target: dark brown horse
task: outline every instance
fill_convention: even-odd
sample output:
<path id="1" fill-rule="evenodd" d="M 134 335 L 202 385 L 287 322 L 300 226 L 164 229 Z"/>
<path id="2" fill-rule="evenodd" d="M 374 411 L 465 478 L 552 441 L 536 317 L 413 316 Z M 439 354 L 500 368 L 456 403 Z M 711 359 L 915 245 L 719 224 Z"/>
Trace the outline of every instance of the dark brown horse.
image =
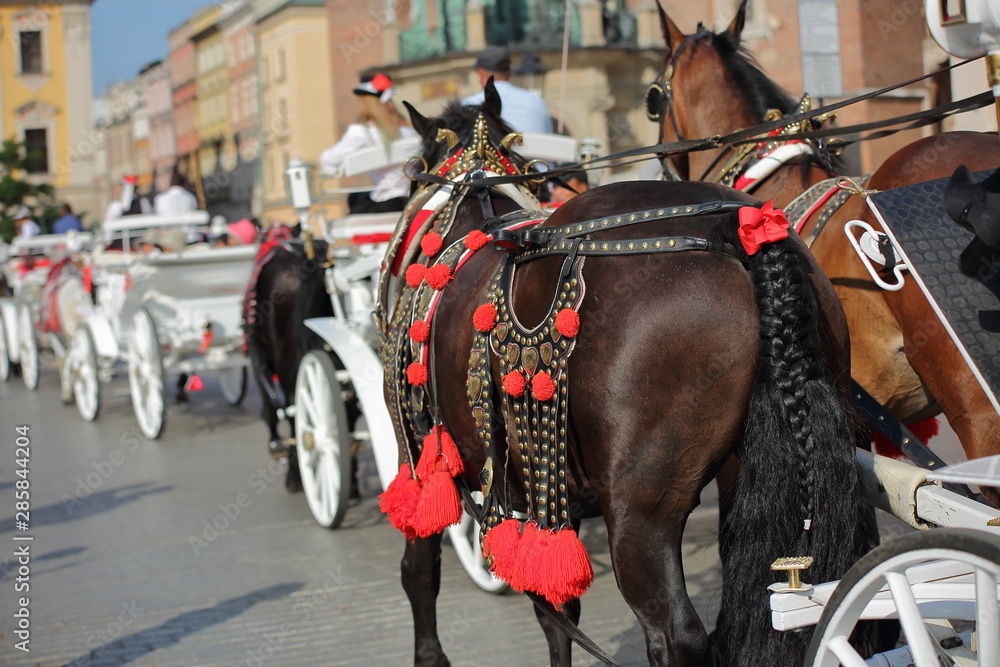
<path id="1" fill-rule="evenodd" d="M 913 279 L 897 292 L 884 291 L 873 282 L 841 230 L 847 220 L 861 219 L 880 229 L 862 198 L 854 195 L 841 207 L 817 235 L 810 248 L 832 281 L 842 301 L 851 332 L 853 377 L 900 420 L 908 424 L 944 413 L 970 459 L 1000 453 L 1000 419 Z M 765 76 L 748 57 L 740 43 L 746 6 L 745 0 L 728 29 L 718 34 L 705 30 L 686 36 L 660 7 L 661 25 L 670 55 L 658 81 L 667 91 L 661 123 L 663 141 L 713 136 L 760 124 L 772 108 L 784 115 L 798 110 L 797 103 Z M 1000 163 L 1000 140 L 995 134 L 952 132 L 918 140 L 889 157 L 869 179 L 866 188 L 883 190 L 948 176 L 962 163 L 974 171 L 993 169 Z M 752 191 L 755 196 L 785 207 L 812 185 L 846 169 L 819 150 L 812 150 L 783 164 Z M 719 159 L 722 150 L 693 153 L 671 162 L 682 178 L 711 179 L 730 154 Z M 800 231 L 803 237 L 814 235 L 817 215 L 810 217 Z M 983 491 L 994 504 L 1000 505 L 1000 493 L 990 489 Z"/>
<path id="2" fill-rule="evenodd" d="M 748 255 L 737 235 L 738 219 L 759 217 L 759 201 L 726 187 L 696 183 L 623 183 L 591 190 L 569 201 L 537 228 L 519 227 L 517 210 L 533 202 L 520 185 L 489 185 L 479 168 L 516 181 L 520 161 L 506 150 L 511 138 L 499 117 L 500 99 L 489 84 L 482 108 L 453 105 L 432 121 L 410 110 L 414 126 L 425 138 L 423 155 L 431 180 L 414 194 L 392 248 L 403 257 L 397 286 L 381 306 L 387 398 L 401 444 L 401 473 L 383 496 L 383 507 L 407 537 L 401 577 L 413 610 L 416 665 L 448 665 L 437 634 L 435 608 L 440 582 L 441 525 L 424 516 L 425 508 L 449 495 L 433 481 L 443 479 L 485 494 L 486 546 L 497 572 L 517 559 L 508 580 L 551 601 L 577 621 L 581 605 L 574 595 L 553 596 L 548 578 L 524 585 L 531 549 L 542 552 L 589 516 L 604 516 L 618 585 L 644 631 L 651 664 L 709 665 L 715 653 L 724 664 L 801 665 L 808 635 L 772 631 L 766 586 L 779 578 L 768 567 L 777 556 L 816 555 L 812 580 L 835 580 L 871 545 L 863 531 L 870 517 L 858 493 L 852 422 L 847 408 L 849 345 L 843 313 L 832 287 L 794 233 Z M 680 547 L 685 523 L 703 488 L 733 453 L 743 462 L 739 490 L 719 534 L 723 568 L 723 610 L 712 642 L 685 591 Z M 536 610 L 548 640 L 552 664 L 570 665 L 570 642 L 549 617 Z M 505 552 L 494 536 L 507 526 L 516 551 Z M 523 529 L 511 512 L 528 513 Z M 433 195 L 451 189 L 446 202 Z M 457 452 L 441 444 L 453 438 Z M 409 492 L 413 504 L 401 511 Z"/>

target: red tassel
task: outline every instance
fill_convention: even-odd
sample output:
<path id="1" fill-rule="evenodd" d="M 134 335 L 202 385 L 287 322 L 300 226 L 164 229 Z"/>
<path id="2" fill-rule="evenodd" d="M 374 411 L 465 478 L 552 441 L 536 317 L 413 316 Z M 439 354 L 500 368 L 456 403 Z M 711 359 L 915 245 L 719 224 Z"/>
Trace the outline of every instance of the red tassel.
<path id="1" fill-rule="evenodd" d="M 474 313 L 473 320 L 473 324 L 478 331 L 485 332 L 491 331 L 494 328 L 497 315 L 496 307 L 491 303 L 486 303 L 478 307 Z"/>
<path id="2" fill-rule="evenodd" d="M 445 264 L 438 263 L 427 269 L 424 275 L 424 278 L 430 287 L 436 290 L 442 289 L 451 281 L 452 277 L 451 269 Z"/>
<path id="3" fill-rule="evenodd" d="M 873 434 L 872 440 L 875 453 L 880 455 L 899 460 L 909 460 L 907 456 L 900 451 L 897 446 L 882 434 L 877 432 Z M 930 419 L 907 425 L 907 427 L 922 443 L 927 444 L 932 437 L 938 435 L 939 431 L 939 422 L 937 418 L 930 418 Z"/>
<path id="4" fill-rule="evenodd" d="M 494 559 L 490 569 L 496 576 L 508 582 L 515 565 L 518 546 L 520 538 L 520 522 L 516 519 L 510 518 L 504 520 L 485 534 L 483 542 L 483 556 Z"/>
<path id="5" fill-rule="evenodd" d="M 452 477 L 445 471 L 435 471 L 425 479 L 420 495 L 416 510 L 416 516 L 413 528 L 418 537 L 426 537 L 440 532 L 448 526 L 459 522 L 462 517 L 462 512 L 457 488 Z"/>
<path id="6" fill-rule="evenodd" d="M 557 315 L 555 319 L 555 325 L 560 334 L 569 337 L 575 337 L 579 331 L 580 327 L 580 318 L 577 312 L 569 308 L 563 308 Z"/>
<path id="7" fill-rule="evenodd" d="M 532 393 L 538 400 L 547 401 L 553 397 L 556 388 L 555 384 L 548 372 L 539 372 L 532 378 Z"/>
<path id="8" fill-rule="evenodd" d="M 515 397 L 521 397 L 524 393 L 526 385 L 526 381 L 522 373 L 516 371 L 512 371 L 503 377 L 502 382 L 504 390 L 509 394 Z"/>
<path id="9" fill-rule="evenodd" d="M 465 239 L 465 246 L 470 250 L 474 252 L 485 246 L 488 241 L 488 236 L 483 232 L 479 230 L 474 230 L 468 234 Z"/>
<path id="10" fill-rule="evenodd" d="M 443 244 L 443 239 L 437 232 L 428 232 L 422 239 L 420 244 L 423 253 L 428 257 L 432 257 L 439 252 Z"/>
<path id="11" fill-rule="evenodd" d="M 409 365 L 406 372 L 408 381 L 411 384 L 419 386 L 425 384 L 428 379 L 428 372 L 427 367 L 420 363 L 414 362 Z"/>
<path id="12" fill-rule="evenodd" d="M 547 531 L 538 528 L 536 523 L 530 521 L 525 524 L 515 557 L 515 563 L 508 582 L 514 590 L 523 591 L 528 590 L 540 592 L 542 584 L 540 576 L 541 553 L 547 544 Z"/>
<path id="13" fill-rule="evenodd" d="M 413 526 L 416 516 L 421 490 L 419 483 L 411 476 L 409 464 L 403 463 L 397 475 L 380 497 L 379 507 L 382 512 L 388 515 L 389 522 L 395 527 L 406 534 L 408 539 L 415 537 Z"/>
<path id="14" fill-rule="evenodd" d="M 593 580 L 593 570 L 585 547 L 572 528 L 564 528 L 551 533 L 548 542 L 548 547 L 543 554 L 543 561 L 539 570 L 543 585 L 542 593 L 556 608 L 561 608 L 567 601 L 580 597 L 587 591 Z"/>
<path id="15" fill-rule="evenodd" d="M 426 266 L 422 264 L 416 263 L 411 265 L 406 269 L 405 278 L 409 286 L 415 289 L 420 285 L 424 278 L 426 271 Z"/>
<path id="16" fill-rule="evenodd" d="M 440 452 L 444 457 L 447 463 L 448 473 L 455 477 L 464 471 L 464 464 L 456 444 L 454 440 L 443 427 L 439 426 L 435 429 L 439 431 L 440 437 Z"/>
<path id="17" fill-rule="evenodd" d="M 417 343 L 424 343 L 429 340 L 431 328 L 429 323 L 423 320 L 416 320 L 411 326 L 409 330 L 409 335 L 412 340 Z"/>
<path id="18" fill-rule="evenodd" d="M 417 476 L 421 481 L 425 481 L 434 471 L 439 449 L 436 429 L 432 429 L 431 433 L 424 437 L 420 457 L 417 463 L 415 471 Z"/>

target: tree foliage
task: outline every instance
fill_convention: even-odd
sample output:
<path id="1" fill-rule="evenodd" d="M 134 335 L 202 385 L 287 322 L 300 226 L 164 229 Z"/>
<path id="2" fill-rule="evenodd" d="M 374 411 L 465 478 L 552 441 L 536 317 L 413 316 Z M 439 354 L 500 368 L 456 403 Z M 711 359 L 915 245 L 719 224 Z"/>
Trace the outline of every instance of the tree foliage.
<path id="1" fill-rule="evenodd" d="M 55 190 L 51 185 L 43 183 L 35 183 L 25 178 L 30 158 L 23 143 L 10 139 L 5 139 L 0 148 L 0 237 L 9 242 L 17 232 L 12 215 L 20 206 L 25 205 L 32 209 L 43 231 L 47 231 L 47 224 L 58 217 L 55 199 Z"/>

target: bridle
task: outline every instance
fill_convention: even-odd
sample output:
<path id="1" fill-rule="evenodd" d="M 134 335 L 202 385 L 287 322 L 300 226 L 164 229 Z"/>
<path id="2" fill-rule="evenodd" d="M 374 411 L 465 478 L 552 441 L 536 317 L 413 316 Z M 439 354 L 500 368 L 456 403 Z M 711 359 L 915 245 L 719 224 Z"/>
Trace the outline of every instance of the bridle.
<path id="1" fill-rule="evenodd" d="M 673 129 L 678 140 L 682 141 L 686 139 L 678 123 L 673 102 L 672 80 L 678 62 L 680 58 L 690 45 L 713 34 L 699 22 L 696 32 L 686 37 L 671 56 L 664 67 L 647 89 L 644 102 L 647 118 L 652 121 L 659 123 L 661 138 L 663 134 L 663 127 L 665 120 L 665 116 L 669 115 Z M 661 161 L 664 167 L 664 171 L 672 176 L 676 180 L 682 180 L 668 159 L 664 157 Z"/>

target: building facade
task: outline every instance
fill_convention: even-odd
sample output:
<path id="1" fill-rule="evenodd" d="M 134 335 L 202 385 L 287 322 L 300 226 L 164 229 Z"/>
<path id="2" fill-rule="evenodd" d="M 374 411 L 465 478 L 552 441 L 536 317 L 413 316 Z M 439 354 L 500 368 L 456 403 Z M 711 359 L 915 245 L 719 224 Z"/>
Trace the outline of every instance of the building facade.
<path id="1" fill-rule="evenodd" d="M 329 60 L 316 54 L 326 54 L 330 44 L 325 0 L 264 0 L 255 4 L 260 95 L 260 134 L 263 147 L 262 160 L 262 215 L 265 222 L 280 221 L 290 223 L 296 220 L 287 185 L 285 171 L 291 158 L 296 156 L 307 163 L 317 164 L 321 152 L 333 144 L 338 136 L 331 121 L 332 90 Z"/>
<path id="2" fill-rule="evenodd" d="M 169 62 L 158 61 L 146 67 L 140 74 L 141 85 L 144 92 L 145 106 L 149 124 L 149 148 L 152 173 L 152 192 L 157 193 L 169 188 L 169 179 L 176 160 L 177 150 L 174 129 L 171 78 Z"/>
<path id="3" fill-rule="evenodd" d="M 58 3 L 18 2 L 0 0 L 0 31 L 6 47 L 0 60 L 0 136 L 25 143 L 35 156 L 27 178 L 35 182 L 50 184 L 56 188 L 58 198 L 68 202 L 90 221 L 99 207 L 100 186 L 94 160 L 95 147 L 99 140 L 95 135 L 92 117 L 92 77 L 90 39 L 90 0 L 64 0 Z"/>
<path id="4" fill-rule="evenodd" d="M 261 212 L 257 198 L 261 145 L 259 135 L 260 129 L 259 116 L 257 63 L 253 8 L 251 2 L 245 0 L 241 3 L 226 6 L 223 10 L 220 26 L 225 47 L 228 89 L 227 104 L 235 164 L 231 170 L 230 195 L 232 217 L 259 217 Z"/>
<path id="5" fill-rule="evenodd" d="M 195 47 L 191 39 L 194 30 L 190 21 L 185 22 L 169 32 L 168 38 L 174 133 L 176 144 L 176 156 L 175 169 L 193 182 L 197 181 L 197 152 L 199 148 L 199 135 L 198 131 Z M 198 201 L 203 202 L 203 195 Z"/>

